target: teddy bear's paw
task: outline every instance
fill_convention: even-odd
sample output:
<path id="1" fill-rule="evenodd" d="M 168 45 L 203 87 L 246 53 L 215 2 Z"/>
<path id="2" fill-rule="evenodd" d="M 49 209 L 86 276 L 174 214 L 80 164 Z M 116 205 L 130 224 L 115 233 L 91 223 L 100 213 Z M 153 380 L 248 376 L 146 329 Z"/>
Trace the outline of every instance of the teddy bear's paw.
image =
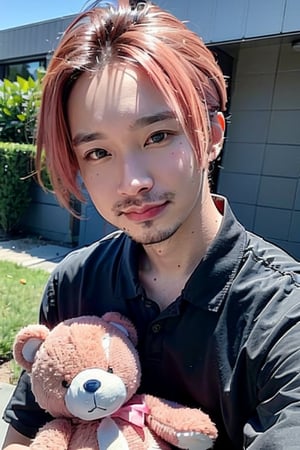
<path id="1" fill-rule="evenodd" d="M 177 435 L 178 443 L 176 444 L 179 448 L 191 450 L 207 450 L 212 448 L 213 446 L 213 442 L 214 442 L 211 437 L 202 433 L 196 432 L 179 432 L 175 434 Z"/>

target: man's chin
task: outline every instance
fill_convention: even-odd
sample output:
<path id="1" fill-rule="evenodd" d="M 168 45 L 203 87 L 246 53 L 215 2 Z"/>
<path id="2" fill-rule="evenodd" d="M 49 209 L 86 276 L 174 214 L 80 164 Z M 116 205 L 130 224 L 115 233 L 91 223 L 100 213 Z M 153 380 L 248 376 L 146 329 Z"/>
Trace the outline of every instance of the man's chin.
<path id="1" fill-rule="evenodd" d="M 176 232 L 178 228 L 178 227 L 173 229 L 163 230 L 150 231 L 139 234 L 131 233 L 130 233 L 129 229 L 128 231 L 124 230 L 134 241 L 142 245 L 153 245 L 161 243 L 166 241 L 172 237 Z"/>

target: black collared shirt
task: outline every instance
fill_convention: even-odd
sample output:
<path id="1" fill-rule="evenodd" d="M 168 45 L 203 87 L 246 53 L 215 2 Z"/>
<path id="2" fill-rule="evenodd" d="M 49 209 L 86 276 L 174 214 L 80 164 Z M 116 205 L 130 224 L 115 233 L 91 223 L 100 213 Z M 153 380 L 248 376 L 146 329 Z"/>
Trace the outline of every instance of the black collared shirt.
<path id="1" fill-rule="evenodd" d="M 215 448 L 243 449 L 300 449 L 300 264 L 280 249 L 245 230 L 235 218 L 225 200 L 222 226 L 207 253 L 188 281 L 181 294 L 168 308 L 161 312 L 154 300 L 146 297 L 138 279 L 138 258 L 140 247 L 120 231 L 90 246 L 75 251 L 68 255 L 51 276 L 44 295 L 41 310 L 41 322 L 51 327 L 61 320 L 85 314 L 101 315 L 108 311 L 118 311 L 130 318 L 136 326 L 139 338 L 139 351 L 142 364 L 142 383 L 140 391 L 150 393 L 194 407 L 201 407 L 217 424 L 219 435 Z M 5 419 L 20 432 L 33 437 L 37 428 L 49 418 L 34 403 L 28 383 L 28 378 L 25 374 L 20 380 L 16 392 L 6 410 Z"/>

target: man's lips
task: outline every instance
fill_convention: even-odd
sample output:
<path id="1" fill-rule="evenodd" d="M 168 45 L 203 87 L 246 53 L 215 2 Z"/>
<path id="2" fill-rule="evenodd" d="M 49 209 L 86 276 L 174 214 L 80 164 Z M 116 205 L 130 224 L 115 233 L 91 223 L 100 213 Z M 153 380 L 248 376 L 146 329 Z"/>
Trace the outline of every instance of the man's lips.
<path id="1" fill-rule="evenodd" d="M 128 208 L 127 210 L 122 211 L 122 214 L 128 218 L 129 220 L 139 222 L 153 219 L 154 218 L 162 212 L 166 207 L 168 203 L 169 202 L 164 202 L 163 204 L 159 204 L 153 205 L 149 204 L 139 208 L 135 207 Z"/>

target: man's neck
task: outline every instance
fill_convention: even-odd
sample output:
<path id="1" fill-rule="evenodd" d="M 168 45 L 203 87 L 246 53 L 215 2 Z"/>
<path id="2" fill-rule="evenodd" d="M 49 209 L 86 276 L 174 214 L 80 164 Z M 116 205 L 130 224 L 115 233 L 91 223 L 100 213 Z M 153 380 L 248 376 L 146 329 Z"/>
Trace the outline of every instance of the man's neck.
<path id="1" fill-rule="evenodd" d="M 148 296 L 159 303 L 162 309 L 173 302 L 180 294 L 186 283 L 201 260 L 206 253 L 208 248 L 214 239 L 220 227 L 222 217 L 215 205 L 211 197 L 209 197 L 203 206 L 201 213 L 197 218 L 197 225 L 194 220 L 182 227 L 172 236 L 168 239 L 160 243 L 144 246 L 144 251 L 140 256 L 139 274 L 140 280 Z"/>

